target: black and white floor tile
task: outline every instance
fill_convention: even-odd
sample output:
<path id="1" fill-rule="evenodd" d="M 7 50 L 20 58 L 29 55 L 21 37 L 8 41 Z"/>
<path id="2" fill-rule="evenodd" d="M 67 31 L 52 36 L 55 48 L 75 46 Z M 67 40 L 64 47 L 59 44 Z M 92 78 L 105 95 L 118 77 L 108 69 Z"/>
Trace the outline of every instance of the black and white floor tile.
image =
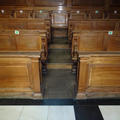
<path id="1" fill-rule="evenodd" d="M 100 103 L 100 105 L 97 104 L 97 102 L 94 102 L 90 101 L 91 103 L 83 101 L 77 101 L 67 100 L 61 101 L 63 100 L 48 100 L 44 101 L 38 100 L 32 101 L 31 104 L 29 100 L 21 100 L 22 102 L 22 104 L 21 105 L 17 105 L 20 103 L 20 100 L 15 100 L 14 103 L 12 99 L 11 102 L 11 103 L 6 100 L 6 103 L 10 103 L 5 105 L 5 100 L 0 100 L 0 120 L 120 120 L 120 105 L 117 103 L 113 105 L 113 103 L 112 103 L 108 105 L 104 103 Z M 27 104 L 23 104 L 23 101 L 26 103 L 26 102 L 30 104 L 30 105 Z M 15 104 L 16 103 L 18 104 Z"/>

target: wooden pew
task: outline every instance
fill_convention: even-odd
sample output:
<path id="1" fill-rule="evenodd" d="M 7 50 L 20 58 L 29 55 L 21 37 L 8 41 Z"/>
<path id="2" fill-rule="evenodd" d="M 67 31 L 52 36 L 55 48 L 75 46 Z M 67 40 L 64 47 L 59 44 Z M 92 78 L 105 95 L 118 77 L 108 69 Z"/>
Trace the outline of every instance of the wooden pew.
<path id="1" fill-rule="evenodd" d="M 40 52 L 28 53 L 20 53 L 14 52 L 6 53 L 8 52 L 1 53 L 0 51 L 0 97 L 4 97 L 21 98 L 36 98 L 36 97 L 40 99 L 41 98 L 42 98 L 40 83 L 41 85 L 41 74 L 42 70 L 41 69 Z"/>
<path id="2" fill-rule="evenodd" d="M 120 30 L 120 21 L 118 20 L 84 20 L 80 21 L 69 21 L 68 36 L 70 41 L 71 41 L 73 32 L 78 32 L 82 30 L 105 30 L 109 31 L 116 30 Z"/>
<path id="3" fill-rule="evenodd" d="M 18 21 L 20 22 L 21 20 L 21 25 L 20 23 L 19 27 L 22 28 L 24 24 L 27 24 L 27 21 L 29 24 L 28 25 L 29 27 L 34 26 L 31 24 L 35 23 L 34 24 L 36 23 L 36 27 L 40 28 L 38 27 L 41 27 L 38 25 L 42 24 L 43 21 L 44 23 L 44 24 L 48 32 L 48 37 L 49 41 L 48 39 L 49 43 L 51 39 L 51 33 L 50 35 L 51 31 L 51 26 L 50 13 L 48 11 L 44 11 L 40 10 L 41 11 L 35 10 L 28 10 L 30 9 L 23 10 L 25 9 L 21 10 L 23 9 L 13 10 L 15 9 L 11 10 L 8 9 L 4 8 L 6 9 L 1 9 L 0 14 L 0 21 L 5 21 L 4 22 L 6 21 L 7 22 L 6 24 L 7 26 L 9 22 L 7 21 L 11 21 L 12 22 L 13 20 L 14 27 L 19 25 L 14 24 L 19 22 Z M 28 21 L 31 21 L 30 24 Z M 0 22 L 0 23 L 1 25 L 2 23 Z"/>
<path id="4" fill-rule="evenodd" d="M 120 19 L 120 11 L 118 10 L 111 10 L 106 13 L 108 13 L 107 18 L 108 19 Z"/>
<path id="5" fill-rule="evenodd" d="M 85 10 L 72 10 L 71 12 L 70 10 L 69 16 L 69 20 L 77 20 L 75 21 L 79 20 L 77 21 L 81 20 L 84 20 L 88 18 L 88 12 Z"/>
<path id="6" fill-rule="evenodd" d="M 13 10 L 9 10 L 1 9 L 0 12 L 0 18 L 14 18 L 14 11 Z"/>
<path id="7" fill-rule="evenodd" d="M 69 16 L 70 16 L 69 19 L 72 20 L 78 21 L 83 20 L 97 19 L 101 19 L 99 20 L 104 19 L 105 19 L 106 15 L 105 17 L 105 12 L 106 11 L 97 9 L 95 10 L 88 10 L 82 9 L 80 10 L 74 10 L 70 11 Z"/>
<path id="8" fill-rule="evenodd" d="M 32 18 L 33 14 L 32 16 L 33 12 L 32 10 L 15 10 L 14 13 L 14 18 Z"/>
<path id="9" fill-rule="evenodd" d="M 45 61 L 47 58 L 48 53 L 47 40 L 46 34 L 44 31 L 42 34 L 40 30 L 0 30 L 0 51 L 3 52 L 14 52 L 12 51 L 17 52 L 41 52 L 41 60 Z"/>
<path id="10" fill-rule="evenodd" d="M 34 18 L 48 20 L 50 20 L 50 12 L 49 11 L 41 10 L 34 10 L 32 15 L 33 17 Z"/>
<path id="11" fill-rule="evenodd" d="M 90 52 L 92 53 L 79 53 L 79 60 L 77 72 L 78 80 L 78 92 L 76 97 L 79 99 L 94 98 L 116 98 L 120 97 L 120 52 L 108 53 L 104 52 L 98 53 L 93 52 L 95 53 Z"/>
<path id="12" fill-rule="evenodd" d="M 90 10 L 88 14 L 88 19 L 93 19 L 91 20 L 96 19 L 102 20 L 100 19 L 105 19 L 106 17 L 104 10 Z"/>
<path id="13" fill-rule="evenodd" d="M 13 10 L 15 9 L 11 10 L 8 9 L 4 8 L 6 9 L 1 9 L 0 12 L 0 18 L 34 18 L 45 19 L 43 20 L 48 19 L 50 19 L 50 15 L 49 11 L 45 10 L 47 11 L 43 10 L 28 10 L 30 9 L 27 10 L 23 9 L 23 10 L 19 8 L 19 10 Z"/>
<path id="14" fill-rule="evenodd" d="M 50 23 L 51 22 L 37 19 L 25 19 L 27 18 L 23 19 L 18 19 L 20 18 L 12 19 L 14 18 L 10 19 L 0 19 L 0 29 L 2 30 L 6 29 L 15 30 L 16 29 L 17 30 L 22 29 L 33 30 L 31 29 L 35 30 L 36 29 L 37 30 L 41 30 L 42 32 L 46 32 L 48 41 L 49 43 L 51 39 L 51 35 L 50 31 L 51 33 Z"/>
<path id="15" fill-rule="evenodd" d="M 73 60 L 77 60 L 78 56 L 78 53 L 81 52 L 90 52 L 88 53 L 92 52 L 96 52 L 99 51 L 97 52 L 106 51 L 106 52 L 113 51 L 120 51 L 120 31 L 81 31 L 77 33 L 75 33 L 73 34 L 72 45 L 72 58 Z"/>

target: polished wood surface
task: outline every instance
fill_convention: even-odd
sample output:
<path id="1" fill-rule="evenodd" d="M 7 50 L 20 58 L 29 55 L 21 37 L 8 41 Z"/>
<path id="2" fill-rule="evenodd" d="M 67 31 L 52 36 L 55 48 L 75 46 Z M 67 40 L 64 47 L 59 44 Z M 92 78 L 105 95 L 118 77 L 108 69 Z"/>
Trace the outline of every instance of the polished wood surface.
<path id="1" fill-rule="evenodd" d="M 73 35 L 72 46 L 72 59 L 77 59 L 76 56 L 77 58 L 77 53 L 82 52 L 91 52 L 95 51 L 93 52 L 100 51 L 98 52 L 103 51 L 107 51 L 105 52 L 114 51 L 120 51 L 120 44 L 119 31 L 112 31 L 112 35 L 109 34 L 109 31 L 82 31 L 78 33 L 76 33 Z"/>
<path id="2" fill-rule="evenodd" d="M 67 12 L 63 11 L 57 11 L 53 12 L 51 16 L 52 16 L 52 27 L 56 27 L 55 28 L 59 27 L 63 27 L 63 28 L 68 26 L 68 16 Z"/>
<path id="3" fill-rule="evenodd" d="M 119 65 L 120 58 L 118 53 L 118 56 L 114 56 L 115 54 L 109 56 L 109 54 L 103 55 L 104 56 L 97 54 L 98 55 L 93 54 L 95 55 L 87 55 L 86 58 L 84 54 L 84 57 L 80 57 L 80 62 L 78 68 L 79 66 L 78 77 L 78 92 L 77 96 L 78 98 L 82 96 L 83 94 L 85 95 L 93 93 L 93 94 L 96 93 L 99 95 L 99 93 L 111 93 L 111 95 L 118 92 L 119 94 L 120 90 L 120 63 Z"/>
<path id="4" fill-rule="evenodd" d="M 39 52 L 37 56 L 33 54 L 29 55 L 30 54 L 21 54 L 12 53 L 11 55 L 8 53 L 1 53 L 0 56 L 0 92 L 5 93 L 31 93 L 37 93 L 41 94 L 40 85 L 41 76 L 40 76 L 39 72 L 41 72 L 39 68 L 40 66 L 41 68 L 41 63 L 39 63 L 40 54 Z"/>
<path id="5" fill-rule="evenodd" d="M 0 51 L 5 52 L 12 52 L 10 51 L 19 52 L 25 52 L 23 51 L 30 52 L 35 52 L 37 51 L 42 53 L 42 58 L 40 58 L 45 60 L 47 57 L 48 52 L 47 48 L 48 50 L 47 44 L 48 46 L 46 34 L 44 33 L 42 33 L 38 30 L 16 30 L 18 31 L 10 30 L 5 30 L 7 31 L 3 30 L 5 31 L 0 31 L 0 43 L 1 41 L 0 47 Z M 18 34 L 14 33 L 17 32 L 18 32 Z"/>
<path id="6" fill-rule="evenodd" d="M 51 0 L 4 0 L 0 0 L 0 65 L 0 93 L 37 93 L 41 95 L 41 84 L 44 82 L 42 78 L 42 67 L 46 66 L 47 57 L 49 52 L 48 51 L 48 43 L 51 44 L 51 35 L 55 37 L 67 37 L 67 31 L 70 44 L 72 41 L 71 50 L 73 63 L 77 64 L 77 71 L 78 89 L 77 98 L 83 98 L 80 96 L 90 96 L 91 94 L 95 94 L 99 95 L 100 93 L 105 94 L 109 93 L 112 95 L 116 93 L 120 94 L 120 63 L 119 65 L 120 57 L 119 53 L 120 49 L 120 8 L 119 10 L 120 2 L 117 0 L 57 0 L 59 1 Z M 40 55 L 35 55 L 37 51 Z"/>

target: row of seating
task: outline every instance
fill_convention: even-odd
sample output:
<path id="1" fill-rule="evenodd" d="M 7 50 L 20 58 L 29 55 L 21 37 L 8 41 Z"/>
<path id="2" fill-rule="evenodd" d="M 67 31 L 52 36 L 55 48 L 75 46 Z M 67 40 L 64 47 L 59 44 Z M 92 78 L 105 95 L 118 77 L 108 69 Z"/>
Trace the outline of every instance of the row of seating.
<path id="1" fill-rule="evenodd" d="M 48 42 L 50 42 L 51 38 L 51 31 L 50 20 L 37 19 L 33 19 L 23 18 L 25 19 L 17 18 L 3 18 L 1 19 L 0 20 L 0 43 L 1 41 L 0 51 L 8 52 L 13 51 L 26 51 L 30 52 L 37 51 L 41 51 L 41 49 L 43 54 L 44 52 L 44 58 L 42 59 L 46 60 L 47 58 L 47 51 Z"/>
<path id="2" fill-rule="evenodd" d="M 47 15 L 46 12 L 44 17 L 43 14 L 34 13 L 34 18 L 31 17 L 31 15 L 30 11 L 25 11 L 19 10 L 21 11 L 15 11 L 15 14 L 10 14 L 14 12 L 10 11 L 6 12 L 7 11 L 1 10 L 0 17 L 0 69 L 1 67 L 0 74 L 0 95 L 2 94 L 3 96 L 2 92 L 6 93 L 8 96 L 13 94 L 17 97 L 23 96 L 22 97 L 24 98 L 27 94 L 27 97 L 37 97 L 41 98 L 41 85 L 40 87 L 42 80 L 42 63 L 45 63 L 47 59 L 48 53 L 48 43 L 50 42 L 51 38 L 51 23 L 50 19 L 47 19 Z M 38 19 L 33 19 L 35 18 L 40 18 Z"/>
<path id="3" fill-rule="evenodd" d="M 88 19 L 120 19 L 120 11 L 118 10 L 104 11 L 106 10 L 70 10 L 72 11 L 67 11 L 67 12 L 69 15 L 69 19 L 75 20 Z M 35 18 L 46 19 L 50 19 L 52 13 L 51 11 L 43 10 L 7 10 L 1 9 L 0 12 L 0 18 Z"/>
<path id="4" fill-rule="evenodd" d="M 120 51 L 119 45 L 120 21 L 118 20 L 83 20 L 79 21 L 69 20 L 68 37 L 70 42 L 72 42 L 72 58 L 75 59 L 76 59 L 76 52 L 80 52 L 82 51 L 86 52 L 97 51 L 106 51 L 106 49 L 110 51 Z M 109 49 L 104 46 L 111 46 L 113 47 Z"/>
<path id="5" fill-rule="evenodd" d="M 49 11 L 41 10 L 37 11 L 36 9 L 36 11 L 32 10 L 7 10 L 1 9 L 0 12 L 0 18 L 33 18 L 46 19 L 50 19 L 50 16 Z"/>
<path id="6" fill-rule="evenodd" d="M 119 11 L 115 11 L 112 13 L 108 12 L 108 14 L 104 13 L 106 12 L 96 11 L 92 11 L 91 14 L 86 14 L 88 13 L 84 11 L 82 12 L 76 11 L 78 12 L 73 12 L 69 20 L 68 25 L 68 36 L 70 43 L 72 43 L 71 47 L 72 49 L 72 59 L 77 65 L 77 80 L 78 86 L 77 97 L 78 99 L 85 98 L 102 98 L 108 97 L 106 98 L 113 97 L 119 97 L 120 95 L 120 65 L 120 18 Z"/>
<path id="7" fill-rule="evenodd" d="M 118 10 L 104 11 L 106 10 L 73 10 L 75 11 L 70 11 L 69 16 L 70 14 L 70 19 L 75 20 L 81 20 L 84 19 L 82 20 L 89 19 L 120 19 L 120 11 Z"/>

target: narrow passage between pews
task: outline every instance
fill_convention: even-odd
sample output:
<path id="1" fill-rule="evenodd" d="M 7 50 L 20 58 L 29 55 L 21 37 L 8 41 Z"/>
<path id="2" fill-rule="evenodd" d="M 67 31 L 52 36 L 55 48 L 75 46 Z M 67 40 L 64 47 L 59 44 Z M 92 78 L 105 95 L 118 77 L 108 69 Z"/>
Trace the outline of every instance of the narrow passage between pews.
<path id="1" fill-rule="evenodd" d="M 75 79 L 76 81 L 76 76 L 75 72 L 73 75 L 72 70 L 72 65 L 71 50 L 68 41 L 67 35 L 61 35 L 59 33 L 62 32 L 60 33 L 64 32 L 65 33 L 66 31 L 59 29 L 61 30 L 54 30 L 56 31 L 57 33 L 55 33 L 52 38 L 52 42 L 49 46 L 48 51 L 47 70 L 46 73 L 43 73 L 43 94 L 45 99 L 57 99 L 74 98 L 75 96 L 75 92 L 76 84 Z M 55 35 L 58 33 L 58 34 L 60 35 L 59 37 Z"/>

